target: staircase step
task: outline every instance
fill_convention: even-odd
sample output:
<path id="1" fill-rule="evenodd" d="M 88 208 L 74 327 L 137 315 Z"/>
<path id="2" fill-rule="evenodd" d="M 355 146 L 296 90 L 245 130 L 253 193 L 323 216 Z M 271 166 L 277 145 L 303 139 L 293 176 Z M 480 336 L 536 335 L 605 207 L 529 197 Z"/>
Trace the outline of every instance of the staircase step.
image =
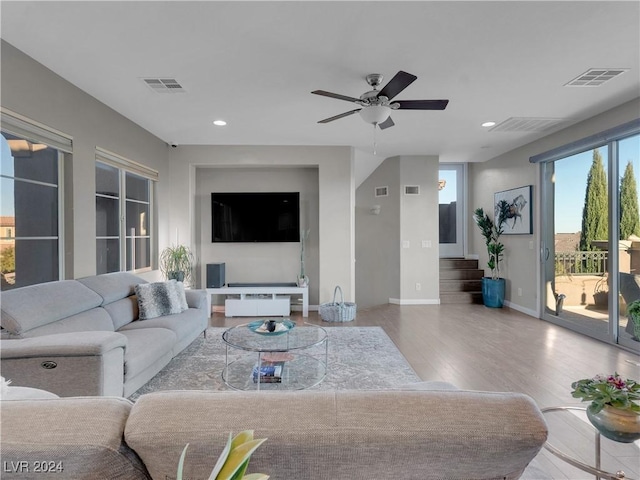
<path id="1" fill-rule="evenodd" d="M 474 292 L 440 292 L 440 304 L 482 304 L 482 294 Z"/>
<path id="2" fill-rule="evenodd" d="M 441 258 L 440 261 L 440 270 L 453 269 L 478 269 L 478 259 L 450 258 Z"/>
<path id="3" fill-rule="evenodd" d="M 443 270 L 440 270 L 440 280 L 477 280 L 481 279 L 484 275 L 484 271 L 479 269 L 447 269 Z"/>
<path id="4" fill-rule="evenodd" d="M 481 292 L 482 290 L 481 280 L 440 280 L 439 284 L 441 292 Z"/>

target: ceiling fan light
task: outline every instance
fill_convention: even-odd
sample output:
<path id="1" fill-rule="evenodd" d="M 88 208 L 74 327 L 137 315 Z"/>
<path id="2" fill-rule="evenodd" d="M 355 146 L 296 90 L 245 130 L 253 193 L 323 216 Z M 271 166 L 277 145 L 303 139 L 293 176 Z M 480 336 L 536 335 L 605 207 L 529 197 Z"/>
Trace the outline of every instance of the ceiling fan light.
<path id="1" fill-rule="evenodd" d="M 390 108 L 386 106 L 380 105 L 371 105 L 373 106 L 366 107 L 360 110 L 360 115 L 363 120 L 368 123 L 376 125 L 382 123 L 389 117 L 390 113 Z"/>

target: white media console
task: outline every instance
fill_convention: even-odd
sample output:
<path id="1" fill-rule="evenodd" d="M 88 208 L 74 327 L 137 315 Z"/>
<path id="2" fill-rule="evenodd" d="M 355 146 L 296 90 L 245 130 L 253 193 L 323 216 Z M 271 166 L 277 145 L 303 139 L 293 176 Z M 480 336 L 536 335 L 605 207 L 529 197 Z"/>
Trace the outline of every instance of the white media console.
<path id="1" fill-rule="evenodd" d="M 290 312 L 290 295 L 302 295 L 302 309 L 303 317 L 308 317 L 308 287 L 286 286 L 275 286 L 271 284 L 252 284 L 248 286 L 228 286 L 217 288 L 206 288 L 210 313 L 211 311 L 211 295 L 225 295 L 225 317 L 244 316 L 288 316 Z M 235 298 L 227 296 L 240 296 Z"/>

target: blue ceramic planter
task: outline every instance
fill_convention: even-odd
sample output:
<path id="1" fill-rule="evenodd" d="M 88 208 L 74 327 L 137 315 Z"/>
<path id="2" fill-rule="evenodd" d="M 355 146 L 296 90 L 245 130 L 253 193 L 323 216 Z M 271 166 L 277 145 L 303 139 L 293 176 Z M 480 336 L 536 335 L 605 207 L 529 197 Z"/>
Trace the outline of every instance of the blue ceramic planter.
<path id="1" fill-rule="evenodd" d="M 505 278 L 500 278 L 495 280 L 489 277 L 482 277 L 482 290 L 483 302 L 485 306 L 493 308 L 502 308 L 503 306 L 505 294 Z"/>

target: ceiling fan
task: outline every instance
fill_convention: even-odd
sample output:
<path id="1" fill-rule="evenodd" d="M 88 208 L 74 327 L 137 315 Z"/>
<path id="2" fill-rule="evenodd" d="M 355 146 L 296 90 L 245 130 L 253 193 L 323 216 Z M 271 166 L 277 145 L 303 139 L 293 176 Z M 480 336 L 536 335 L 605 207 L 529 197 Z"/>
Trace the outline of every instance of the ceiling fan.
<path id="1" fill-rule="evenodd" d="M 331 117 L 321 120 L 317 123 L 327 123 L 360 112 L 360 116 L 367 122 L 384 129 L 395 125 L 390 116 L 391 110 L 444 110 L 450 100 L 399 100 L 392 102 L 392 99 L 416 80 L 416 76 L 400 70 L 381 90 L 377 90 L 383 79 L 383 74 L 370 74 L 366 76 L 366 81 L 373 89 L 363 94 L 358 98 L 333 93 L 321 90 L 316 90 L 310 93 L 356 103 L 362 107 Z"/>

